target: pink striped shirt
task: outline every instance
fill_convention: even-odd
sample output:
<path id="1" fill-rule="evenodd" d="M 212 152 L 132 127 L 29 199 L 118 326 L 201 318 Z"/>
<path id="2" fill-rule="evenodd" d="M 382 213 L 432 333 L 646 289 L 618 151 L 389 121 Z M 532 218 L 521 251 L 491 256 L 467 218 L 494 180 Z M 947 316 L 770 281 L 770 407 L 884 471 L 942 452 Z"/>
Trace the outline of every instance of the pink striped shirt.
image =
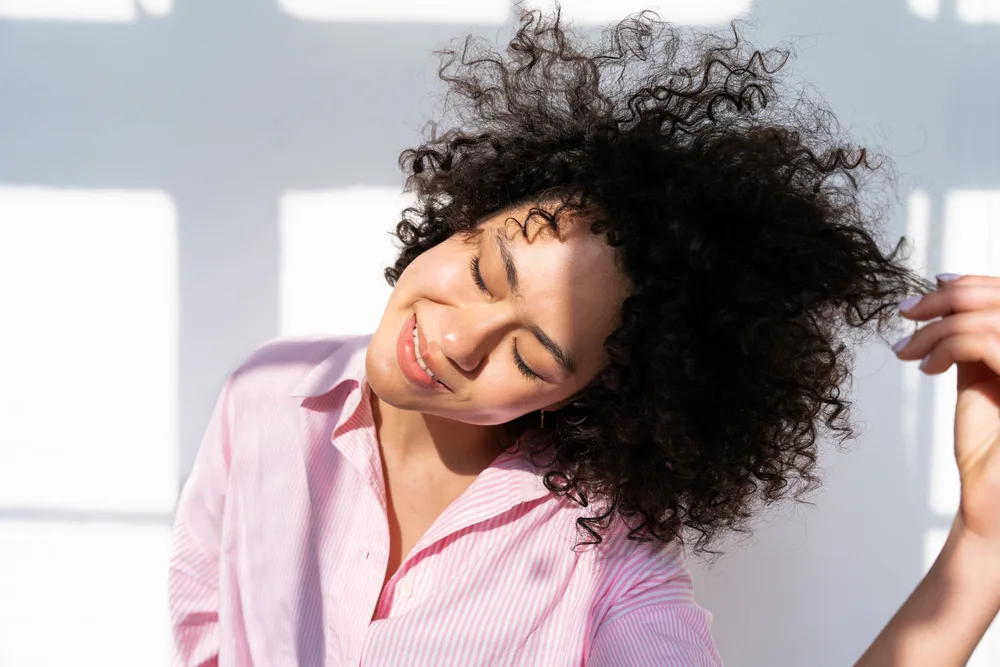
<path id="1" fill-rule="evenodd" d="M 573 550 L 578 537 L 575 520 L 586 510 L 545 490 L 539 471 L 511 451 L 501 454 L 434 523 L 402 563 L 379 602 L 389 549 L 386 495 L 364 368 L 369 335 L 334 339 L 275 339 L 263 345 L 228 378 L 219 396 L 192 472 L 178 502 L 169 575 L 169 591 L 176 665 L 237 667 L 456 666 L 713 666 L 722 664 L 710 635 L 711 615 L 696 604 L 682 548 L 629 541 L 619 522 L 598 549 Z"/>

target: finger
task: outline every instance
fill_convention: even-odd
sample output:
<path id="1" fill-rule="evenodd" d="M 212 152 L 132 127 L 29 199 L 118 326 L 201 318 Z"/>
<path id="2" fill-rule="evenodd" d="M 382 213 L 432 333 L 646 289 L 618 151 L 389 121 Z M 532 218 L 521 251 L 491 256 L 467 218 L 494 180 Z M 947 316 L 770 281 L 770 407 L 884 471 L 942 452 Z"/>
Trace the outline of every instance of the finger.
<path id="1" fill-rule="evenodd" d="M 965 283 L 964 279 L 946 284 L 938 289 L 927 294 L 910 297 L 899 304 L 900 314 L 908 319 L 919 321 L 927 321 L 954 313 L 995 308 L 1000 309 L 1000 278 L 992 278 L 988 281 L 977 284 Z"/>
<path id="2" fill-rule="evenodd" d="M 980 362 L 990 369 L 993 373 L 1000 375 L 1000 336 L 993 334 L 960 334 L 948 337 L 938 343 L 934 348 L 923 360 L 920 367 L 923 372 L 929 375 L 936 375 L 946 372 L 954 363 L 971 363 Z"/>
<path id="3" fill-rule="evenodd" d="M 980 274 L 968 274 L 964 275 L 952 273 L 939 273 L 936 277 L 938 285 L 954 284 L 977 285 L 989 284 L 999 279 L 1000 277 Z"/>
<path id="4" fill-rule="evenodd" d="M 893 345 L 893 350 L 900 359 L 905 360 L 923 359 L 944 339 L 950 336 L 965 334 L 1000 335 L 1000 309 L 992 309 L 953 314 L 928 324 Z"/>
<path id="5" fill-rule="evenodd" d="M 961 274 L 949 273 L 940 273 L 935 276 L 938 286 L 951 282 L 953 282 L 964 277 L 966 277 Z M 978 276 L 972 276 L 974 278 Z"/>

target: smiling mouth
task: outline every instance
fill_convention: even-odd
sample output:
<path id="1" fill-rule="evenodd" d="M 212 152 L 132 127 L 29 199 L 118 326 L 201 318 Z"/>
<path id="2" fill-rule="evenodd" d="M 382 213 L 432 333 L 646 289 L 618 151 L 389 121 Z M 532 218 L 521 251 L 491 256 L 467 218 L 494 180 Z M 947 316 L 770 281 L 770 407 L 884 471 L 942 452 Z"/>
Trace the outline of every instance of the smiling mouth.
<path id="1" fill-rule="evenodd" d="M 414 343 L 414 355 L 416 360 L 422 369 L 431 377 L 437 379 L 433 372 L 430 369 L 422 357 L 420 350 L 418 332 L 418 326 L 415 318 L 415 323 L 412 335 Z"/>
<path id="2" fill-rule="evenodd" d="M 419 325 L 415 314 L 414 317 L 414 326 L 412 334 L 413 340 L 414 357 L 418 365 L 428 376 L 432 378 L 440 385 L 450 390 L 450 388 L 437 377 L 423 358 L 420 352 L 419 337 Z"/>

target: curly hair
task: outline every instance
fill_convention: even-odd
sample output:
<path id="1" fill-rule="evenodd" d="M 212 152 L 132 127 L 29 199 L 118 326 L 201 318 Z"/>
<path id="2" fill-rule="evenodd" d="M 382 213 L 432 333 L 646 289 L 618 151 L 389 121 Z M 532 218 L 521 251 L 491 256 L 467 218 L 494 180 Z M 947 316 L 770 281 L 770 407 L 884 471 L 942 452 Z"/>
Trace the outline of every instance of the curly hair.
<path id="1" fill-rule="evenodd" d="M 592 233 L 603 235 L 634 287 L 621 306 L 619 326 L 604 342 L 608 364 L 542 431 L 533 412 L 505 425 L 514 433 L 536 432 L 518 442 L 529 457 L 547 456 L 545 486 L 595 510 L 577 521 L 584 544 L 597 545 L 617 515 L 628 525 L 630 540 L 690 541 L 694 551 L 709 555 L 717 537 L 728 531 L 750 533 L 750 521 L 761 507 L 786 497 L 798 498 L 817 486 L 817 439 L 822 426 L 841 441 L 855 437 L 842 387 L 849 379 L 853 358 L 844 342 L 847 334 L 891 330 L 896 303 L 912 292 L 925 293 L 935 288 L 902 263 L 903 237 L 891 252 L 882 252 L 876 239 L 887 209 L 864 196 L 873 175 L 889 173 L 889 161 L 845 140 L 831 111 L 803 94 L 782 98 L 783 80 L 777 76 L 789 59 L 789 49 L 749 49 L 736 20 L 722 34 L 681 31 L 648 11 L 631 15 L 603 32 L 601 44 L 585 42 L 561 24 L 558 4 L 553 15 L 523 10 L 505 56 L 471 35 L 461 45 L 440 50 L 439 76 L 447 85 L 445 111 L 456 114 L 455 126 L 440 135 L 433 120 L 425 144 L 401 152 L 399 163 L 418 205 L 405 209 L 394 231 L 402 246 L 396 262 L 384 272 L 391 286 L 415 257 L 454 234 L 472 234 L 483 217 L 515 203 L 559 198 L 555 212 L 533 207 L 529 213 L 556 227 L 562 214 L 586 215 Z"/>

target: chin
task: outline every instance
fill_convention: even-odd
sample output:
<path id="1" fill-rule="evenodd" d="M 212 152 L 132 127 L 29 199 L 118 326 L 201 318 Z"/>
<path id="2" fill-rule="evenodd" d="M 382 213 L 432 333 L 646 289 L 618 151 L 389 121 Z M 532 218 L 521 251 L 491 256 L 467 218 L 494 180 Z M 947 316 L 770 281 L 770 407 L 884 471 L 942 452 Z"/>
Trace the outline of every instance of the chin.
<path id="1" fill-rule="evenodd" d="M 377 343 L 378 333 L 372 339 L 366 354 L 366 374 L 368 383 L 373 393 L 384 403 L 398 409 L 427 411 L 420 403 L 420 396 L 415 395 L 409 386 L 408 382 L 398 367 L 395 355 L 395 339 L 390 340 L 386 343 Z"/>

